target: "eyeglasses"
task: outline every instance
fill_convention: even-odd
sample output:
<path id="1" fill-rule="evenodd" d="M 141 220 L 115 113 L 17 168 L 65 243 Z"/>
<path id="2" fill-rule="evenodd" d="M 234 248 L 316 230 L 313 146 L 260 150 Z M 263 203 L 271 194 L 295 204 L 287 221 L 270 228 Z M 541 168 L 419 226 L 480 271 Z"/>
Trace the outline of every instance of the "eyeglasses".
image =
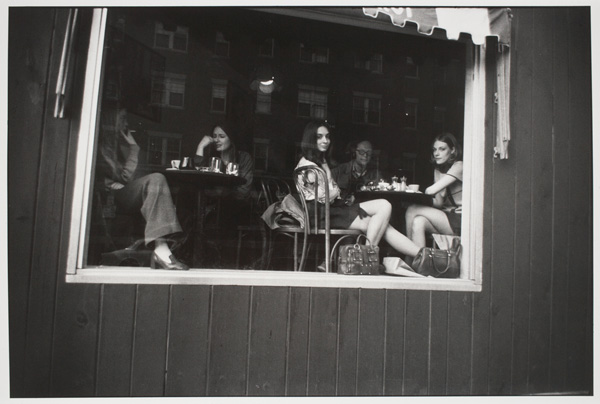
<path id="1" fill-rule="evenodd" d="M 357 149 L 356 151 L 359 155 L 364 156 L 370 156 L 372 155 L 372 151 L 369 151 Z"/>

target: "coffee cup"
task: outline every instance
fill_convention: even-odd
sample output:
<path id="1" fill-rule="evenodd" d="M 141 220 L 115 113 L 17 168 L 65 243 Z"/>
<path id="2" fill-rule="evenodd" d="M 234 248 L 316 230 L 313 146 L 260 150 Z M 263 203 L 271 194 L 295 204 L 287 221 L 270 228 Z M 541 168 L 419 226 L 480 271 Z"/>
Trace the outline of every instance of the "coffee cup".
<path id="1" fill-rule="evenodd" d="M 171 160 L 171 167 L 174 169 L 178 169 L 180 168 L 181 160 Z"/>
<path id="2" fill-rule="evenodd" d="M 412 191 L 417 192 L 419 191 L 419 184 L 411 184 L 409 186 L 408 184 L 408 188 Z"/>

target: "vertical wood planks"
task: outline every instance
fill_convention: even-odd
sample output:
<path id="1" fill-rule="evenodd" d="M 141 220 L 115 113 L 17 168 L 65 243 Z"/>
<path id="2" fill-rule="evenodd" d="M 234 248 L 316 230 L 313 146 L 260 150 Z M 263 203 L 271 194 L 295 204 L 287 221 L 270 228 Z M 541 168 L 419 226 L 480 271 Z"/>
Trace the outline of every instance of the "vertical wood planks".
<path id="1" fill-rule="evenodd" d="M 42 145 L 43 123 L 48 72 L 53 41 L 53 31 L 56 10 L 29 9 L 15 7 L 9 10 L 10 23 L 8 27 L 8 57 L 9 79 L 7 83 L 8 96 L 10 101 L 7 106 L 8 117 L 7 156 L 9 163 L 31 160 L 31 164 L 19 166 L 18 170 L 5 167 L 10 188 L 7 194 L 8 212 L 7 225 L 10 230 L 7 250 L 11 263 L 16 263 L 19 268 L 10 268 L 8 275 L 10 362 L 11 393 L 13 397 L 34 396 L 46 394 L 48 387 L 47 382 L 38 379 L 35 385 L 25 390 L 23 382 L 34 376 L 26 363 L 33 363 L 37 372 L 48 368 L 41 363 L 37 363 L 27 352 L 27 324 L 31 321 L 30 328 L 34 330 L 39 328 L 33 322 L 38 316 L 28 319 L 28 300 L 32 263 L 31 256 L 34 233 L 40 151 Z M 46 345 L 50 343 L 47 332 L 45 335 L 38 335 Z M 36 30 L 23 30 L 22 26 L 35 26 Z M 29 344 L 39 344 L 32 339 Z"/>
<path id="2" fill-rule="evenodd" d="M 404 363 L 403 394 L 408 395 L 427 395 L 429 384 L 430 356 L 431 296 L 433 292 L 425 291 L 407 291 L 406 308 L 406 323 L 404 347 Z"/>
<path id="3" fill-rule="evenodd" d="M 164 396 L 166 364 L 167 332 L 170 292 L 170 287 L 165 285 L 138 285 L 135 316 L 131 384 L 131 396 Z"/>
<path id="4" fill-rule="evenodd" d="M 431 315 L 430 334 L 429 338 L 430 342 L 429 379 L 428 394 L 433 395 L 442 395 L 446 393 L 448 372 L 448 329 L 449 325 L 448 310 L 448 306 L 449 292 L 434 292 L 431 297 Z M 464 355 L 469 356 L 466 352 Z"/>
<path id="5" fill-rule="evenodd" d="M 169 319 L 168 342 L 167 377 L 165 391 L 165 396 L 203 396 L 206 392 L 206 374 L 208 355 L 208 321 L 210 309 L 210 286 L 177 285 L 172 287 L 171 304 Z"/>
<path id="6" fill-rule="evenodd" d="M 404 391 L 404 356 L 405 350 L 406 314 L 406 296 L 407 292 L 403 290 L 387 290 L 386 317 L 385 352 L 385 362 L 384 395 L 402 395 Z"/>
<path id="7" fill-rule="evenodd" d="M 307 395 L 309 338 L 310 330 L 310 319 L 312 307 L 311 302 L 311 288 L 290 288 L 289 295 L 289 308 L 287 324 L 287 338 L 288 342 L 287 346 L 285 395 L 292 396 L 303 396 Z"/>
<path id="8" fill-rule="evenodd" d="M 95 396 L 118 396 L 125 397 L 130 396 L 132 349 L 135 319 L 136 285 L 102 285 L 101 290 L 101 299 L 98 346 L 97 350 L 98 356 L 97 363 Z"/>
<path id="9" fill-rule="evenodd" d="M 472 384 L 472 374 L 481 370 L 472 368 L 473 358 L 474 354 L 473 349 L 473 293 L 468 293 L 450 292 L 448 297 L 447 310 L 448 319 L 446 332 L 447 334 L 447 369 L 445 391 L 432 391 L 431 394 L 467 395 L 471 394 Z"/>
<path id="10" fill-rule="evenodd" d="M 383 394 L 383 388 L 385 344 L 385 291 L 379 290 L 364 289 L 360 291 L 360 296 L 358 338 L 358 344 L 357 395 L 365 395 L 374 396 Z"/>
<path id="11" fill-rule="evenodd" d="M 569 23 L 566 13 L 560 12 L 554 12 L 554 24 L 555 28 L 552 35 L 553 53 L 552 65 L 554 76 L 552 83 L 553 99 L 552 113 L 554 118 L 553 137 L 553 159 L 554 163 L 553 176 L 554 190 L 553 200 L 552 259 L 551 278 L 552 282 L 551 299 L 551 319 L 549 367 L 548 386 L 553 391 L 562 391 L 565 385 L 567 348 L 566 341 L 567 307 L 564 303 L 568 295 L 568 252 L 570 248 L 569 235 L 570 172 L 569 153 L 571 135 L 569 128 L 570 124 L 569 107 L 569 35 L 567 27 Z"/>
<path id="12" fill-rule="evenodd" d="M 552 266 L 553 198 L 553 150 L 552 146 L 553 132 L 553 96 L 551 84 L 554 80 L 552 47 L 553 17 L 554 10 L 549 8 L 540 8 L 535 10 L 533 40 L 534 49 L 532 95 L 536 101 L 533 105 L 531 121 L 532 129 L 532 152 L 531 156 L 532 178 L 531 213 L 530 300 L 530 312 L 529 327 L 529 391 L 538 392 L 549 391 L 548 376 L 551 311 L 550 307 Z"/>
<path id="13" fill-rule="evenodd" d="M 94 395 L 94 387 L 96 379 L 97 336 L 99 316 L 100 286 L 92 284 L 86 285 L 70 285 L 60 282 L 57 294 L 57 300 L 56 315 L 54 319 L 54 331 L 52 335 L 52 354 L 50 384 L 50 396 L 82 397 Z"/>
<path id="14" fill-rule="evenodd" d="M 583 364 L 591 360 L 591 347 L 586 344 L 587 328 L 591 326 L 592 315 L 589 296 L 592 292 L 592 273 L 591 178 L 589 174 L 591 165 L 591 138 L 586 135 L 591 133 L 591 89 L 589 82 L 591 71 L 589 25 L 589 8 L 581 7 L 566 10 L 570 19 L 569 26 L 570 44 L 568 57 L 569 61 L 569 78 L 570 122 L 572 132 L 570 154 L 571 179 L 569 192 L 570 196 L 570 221 L 569 234 L 570 238 L 568 283 L 569 287 L 567 326 L 569 332 L 567 344 L 569 351 L 567 366 L 567 389 L 575 392 L 590 387 L 592 374 L 584 370 L 589 370 L 591 363 Z"/>
<path id="15" fill-rule="evenodd" d="M 248 349 L 248 337 L 251 288 L 236 286 L 214 286 L 212 294 L 210 329 L 210 352 L 208 373 L 207 396 L 238 396 L 246 394 Z"/>
<path id="16" fill-rule="evenodd" d="M 339 306 L 337 362 L 337 383 L 336 395 L 345 396 L 357 395 L 358 350 L 359 316 L 359 289 L 351 289 L 341 288 L 339 291 Z"/>
<path id="17" fill-rule="evenodd" d="M 312 292 L 309 341 L 308 361 L 307 396 L 327 396 L 335 394 L 336 386 L 336 364 L 338 309 L 338 291 L 333 288 L 314 288 Z"/>
<path id="18" fill-rule="evenodd" d="M 510 373 L 506 374 L 511 386 L 503 392 L 514 394 L 526 394 L 529 390 L 529 331 L 531 314 L 530 310 L 531 248 L 532 195 L 534 191 L 532 181 L 532 153 L 534 152 L 532 142 L 532 110 L 534 101 L 532 90 L 533 83 L 534 55 L 538 53 L 534 46 L 534 9 L 518 9 L 518 28 L 515 47 L 516 65 L 514 70 L 516 74 L 513 89 L 515 100 L 511 107 L 513 114 L 513 126 L 515 134 L 515 180 L 516 200 L 514 204 L 514 250 L 514 278 L 510 281 L 514 285 L 510 289 L 506 288 L 504 293 L 512 295 L 512 324 L 505 326 L 510 328 L 511 356 Z M 499 392 L 491 389 L 492 394 Z M 537 63 L 544 63 L 539 59 Z M 503 382 L 498 379 L 497 384 Z M 499 343 L 493 338 L 495 344 Z"/>
<path id="19" fill-rule="evenodd" d="M 285 376 L 287 341 L 287 321 L 289 288 L 283 287 L 254 287 L 253 291 L 252 306 L 252 322 L 250 326 L 250 339 L 249 343 L 247 395 L 254 396 L 282 396 L 285 392 Z"/>

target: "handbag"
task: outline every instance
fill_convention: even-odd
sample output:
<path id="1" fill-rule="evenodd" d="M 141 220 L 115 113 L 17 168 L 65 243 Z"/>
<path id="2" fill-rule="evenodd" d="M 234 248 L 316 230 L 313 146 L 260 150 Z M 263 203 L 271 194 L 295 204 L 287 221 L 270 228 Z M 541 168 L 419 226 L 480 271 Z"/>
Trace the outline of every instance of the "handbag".
<path id="1" fill-rule="evenodd" d="M 360 237 L 364 237 L 366 241 L 370 241 L 362 234 L 357 237 L 355 244 L 348 244 L 340 246 L 339 249 L 337 264 L 337 273 L 348 275 L 379 275 L 381 272 L 379 262 L 379 247 L 368 244 L 359 244 Z"/>
<path id="2" fill-rule="evenodd" d="M 445 250 L 427 247 L 422 247 L 414 259 L 411 266 L 415 272 L 424 276 L 429 276 L 437 278 L 458 278 L 460 274 L 460 256 L 462 247 L 458 238 L 454 238 L 452 245 L 449 249 Z"/>

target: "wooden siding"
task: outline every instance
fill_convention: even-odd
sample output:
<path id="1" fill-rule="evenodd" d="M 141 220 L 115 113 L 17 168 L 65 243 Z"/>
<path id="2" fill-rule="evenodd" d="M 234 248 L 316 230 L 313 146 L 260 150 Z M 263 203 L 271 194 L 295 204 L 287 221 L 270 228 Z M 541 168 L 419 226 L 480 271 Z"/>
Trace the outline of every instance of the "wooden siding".
<path id="1" fill-rule="evenodd" d="M 514 8 L 512 55 L 511 138 L 509 160 L 494 160 L 490 146 L 485 165 L 486 188 L 484 230 L 483 292 L 478 293 L 314 288 L 164 285 L 81 285 L 64 283 L 64 254 L 76 136 L 77 116 L 60 121 L 51 117 L 55 80 L 67 13 L 66 9 L 11 8 L 9 16 L 9 235 L 10 383 L 12 397 L 83 396 L 147 396 L 464 395 L 505 395 L 556 392 L 592 392 L 592 291 L 591 76 L 589 8 Z M 71 101 L 76 104 L 81 77 L 76 77 Z M 487 133 L 487 144 L 492 145 L 493 134 Z"/>

